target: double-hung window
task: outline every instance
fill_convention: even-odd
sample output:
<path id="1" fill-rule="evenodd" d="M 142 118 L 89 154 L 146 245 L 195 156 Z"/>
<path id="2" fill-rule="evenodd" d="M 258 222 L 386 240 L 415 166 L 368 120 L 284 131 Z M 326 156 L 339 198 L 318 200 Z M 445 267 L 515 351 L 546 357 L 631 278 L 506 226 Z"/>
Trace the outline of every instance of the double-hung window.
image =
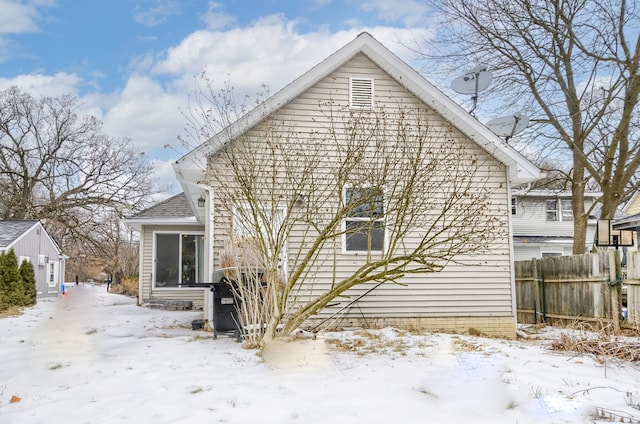
<path id="1" fill-rule="evenodd" d="M 381 189 L 369 187 L 346 187 L 344 190 L 344 199 L 347 215 L 343 222 L 344 227 L 343 246 L 343 252 L 347 253 L 368 252 L 381 252 L 384 250 L 385 228 L 385 222 L 384 197 Z"/>
<path id="2" fill-rule="evenodd" d="M 174 288 L 204 282 L 204 238 L 202 234 L 197 234 L 176 232 L 174 233 L 155 233 L 155 264 L 154 283 L 155 287 L 163 288 Z"/>
<path id="3" fill-rule="evenodd" d="M 545 202 L 546 216 L 546 221 L 558 221 L 562 222 L 567 221 L 573 221 L 573 217 L 572 204 L 571 200 L 567 199 L 554 199 L 552 200 L 548 200 Z"/>

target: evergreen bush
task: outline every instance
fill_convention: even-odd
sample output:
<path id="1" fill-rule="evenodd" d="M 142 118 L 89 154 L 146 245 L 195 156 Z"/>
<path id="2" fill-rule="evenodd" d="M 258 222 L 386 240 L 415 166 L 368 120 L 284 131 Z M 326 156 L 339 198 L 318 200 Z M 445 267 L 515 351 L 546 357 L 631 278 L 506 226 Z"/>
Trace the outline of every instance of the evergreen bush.
<path id="1" fill-rule="evenodd" d="M 28 261 L 24 261 L 19 268 L 17 258 L 13 249 L 0 254 L 0 311 L 3 311 L 13 306 L 24 306 L 36 304 L 36 293 L 35 276 L 33 266 Z"/>
<path id="2" fill-rule="evenodd" d="M 36 304 L 37 291 L 35 277 L 34 267 L 30 261 L 24 260 L 20 265 L 19 272 L 21 279 L 23 287 L 24 299 L 23 306 L 30 306 Z"/>

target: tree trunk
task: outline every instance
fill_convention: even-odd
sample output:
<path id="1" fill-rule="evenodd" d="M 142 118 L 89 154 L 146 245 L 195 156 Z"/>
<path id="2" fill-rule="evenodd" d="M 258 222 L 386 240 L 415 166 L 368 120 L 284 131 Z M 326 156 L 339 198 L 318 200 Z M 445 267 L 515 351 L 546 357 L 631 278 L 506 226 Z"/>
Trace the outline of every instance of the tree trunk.
<path id="1" fill-rule="evenodd" d="M 571 189 L 572 193 L 573 226 L 573 254 L 575 255 L 584 254 L 586 249 L 587 226 L 588 214 L 585 214 L 584 195 L 585 190 L 584 179 L 584 167 L 576 160 L 574 160 L 573 184 Z"/>

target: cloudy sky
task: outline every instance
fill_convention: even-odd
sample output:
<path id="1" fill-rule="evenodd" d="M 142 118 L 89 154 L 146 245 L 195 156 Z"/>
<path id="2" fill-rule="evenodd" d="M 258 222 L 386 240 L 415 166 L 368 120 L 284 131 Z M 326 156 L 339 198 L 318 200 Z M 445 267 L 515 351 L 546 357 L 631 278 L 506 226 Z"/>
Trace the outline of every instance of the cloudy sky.
<path id="1" fill-rule="evenodd" d="M 113 136 L 128 137 L 151 158 L 162 161 L 163 165 L 158 175 L 162 182 L 175 182 L 170 164 L 185 153 L 176 138 L 184 134 L 185 118 L 182 114 L 199 75 L 204 71 L 222 88 L 225 81 L 230 81 L 237 95 L 255 95 L 264 83 L 274 93 L 364 31 L 368 32 L 401 57 L 411 63 L 416 57 L 406 46 L 424 38 L 428 32 L 430 13 L 420 0 L 226 0 L 219 1 L 191 0 L 0 0 L 0 90 L 15 84 L 38 95 L 74 94 L 80 98 L 87 112 L 100 118 L 105 124 L 104 131 Z M 176 183 L 173 191 L 180 191 Z"/>

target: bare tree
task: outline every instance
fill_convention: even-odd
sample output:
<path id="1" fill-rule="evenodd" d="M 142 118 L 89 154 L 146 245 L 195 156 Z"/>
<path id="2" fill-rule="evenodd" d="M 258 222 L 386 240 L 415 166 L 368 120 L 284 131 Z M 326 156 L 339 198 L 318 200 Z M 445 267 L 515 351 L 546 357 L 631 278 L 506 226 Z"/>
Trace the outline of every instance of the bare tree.
<path id="1" fill-rule="evenodd" d="M 228 142 L 209 158 L 207 183 L 214 189 L 216 230 L 230 235 L 219 264 L 236 269 L 230 276 L 241 284 L 250 284 L 258 295 L 252 303 L 269 310 L 242 314 L 263 320 L 256 328 L 265 328 L 265 340 L 271 338 L 279 327 L 286 336 L 352 287 L 368 283 L 402 284 L 402 276 L 438 272 L 451 262 L 474 263 L 482 253 L 490 252 L 508 237 L 506 201 L 495 204 L 496 192 L 502 190 L 506 199 L 506 188 L 491 180 L 495 174 L 504 175 L 504 167 L 454 129 L 443 126 L 432 112 L 418 105 L 398 105 L 389 111 L 381 107 L 362 113 L 336 108 L 330 101 L 320 106 L 323 117 L 312 127 L 297 124 L 291 117 L 275 115 L 262 121 L 260 128 Z M 347 275 L 340 273 L 337 264 L 345 259 L 341 249 L 355 246 L 360 253 L 352 259 L 354 268 Z M 505 214 L 495 214 L 501 207 Z M 327 284 L 327 269 L 331 275 Z"/>
<path id="2" fill-rule="evenodd" d="M 434 38 L 425 41 L 426 48 L 422 52 L 432 65 L 441 69 L 446 62 L 448 69 L 463 68 L 473 62 L 486 64 L 495 74 L 491 95 L 507 110 L 524 110 L 531 114 L 535 125 L 529 133 L 526 149 L 530 153 L 536 149 L 542 160 L 553 154 L 565 164 L 563 170 L 569 178 L 573 199 L 574 233 L 574 254 L 585 252 L 588 212 L 584 208 L 584 193 L 587 186 L 592 183 L 603 193 L 601 218 L 613 218 L 616 208 L 630 190 L 635 190 L 635 175 L 640 165 L 640 149 L 638 101 L 640 93 L 640 38 L 637 34 L 640 26 L 636 3 L 623 0 L 592 1 L 588 0 L 446 0 L 428 2 L 439 14 Z"/>
<path id="3" fill-rule="evenodd" d="M 48 229 L 64 248 L 79 249 L 88 243 L 94 245 L 100 241 L 93 238 L 99 231 L 104 216 L 140 207 L 153 189 L 152 174 L 156 166 L 133 146 L 130 140 L 110 137 L 102 132 L 102 123 L 93 117 L 79 116 L 80 105 L 77 98 L 68 95 L 36 98 L 15 86 L 0 92 L 0 186 L 3 194 L 0 198 L 0 219 L 40 219 L 46 222 Z"/>

